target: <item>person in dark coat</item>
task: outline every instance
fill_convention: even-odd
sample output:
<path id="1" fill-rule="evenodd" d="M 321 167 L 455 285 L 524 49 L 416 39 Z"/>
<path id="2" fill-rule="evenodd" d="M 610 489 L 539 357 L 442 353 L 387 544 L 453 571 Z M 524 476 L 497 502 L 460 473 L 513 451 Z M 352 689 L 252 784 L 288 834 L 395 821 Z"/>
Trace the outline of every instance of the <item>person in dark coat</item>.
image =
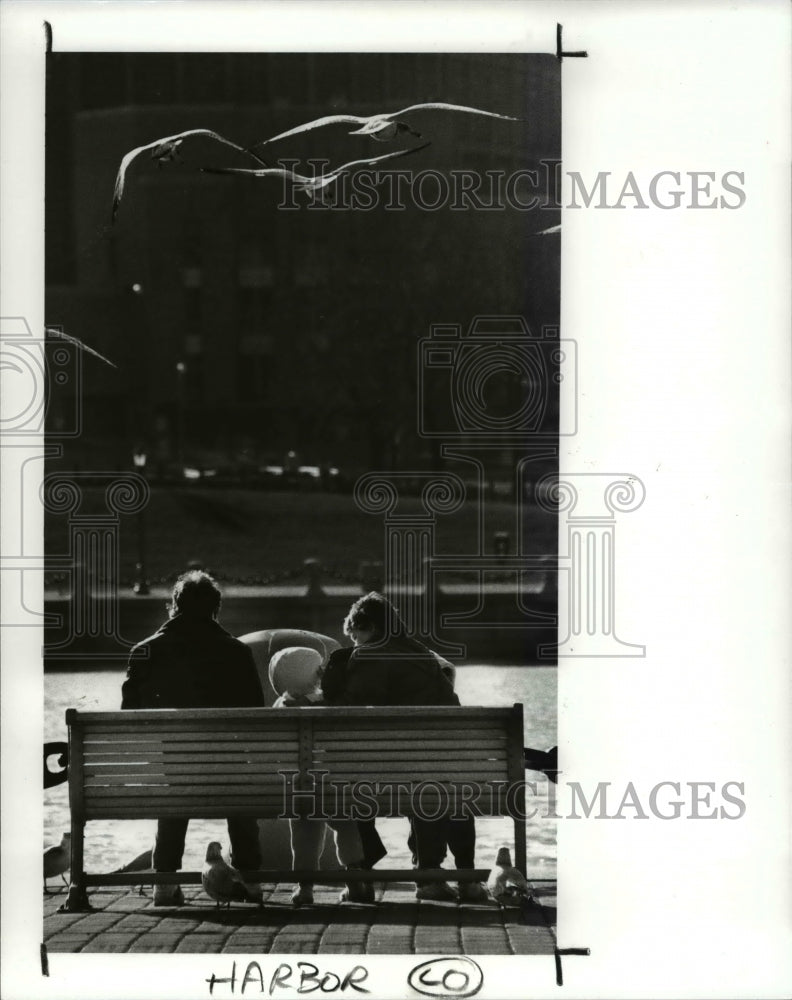
<path id="1" fill-rule="evenodd" d="M 327 703 L 339 705 L 456 706 L 460 704 L 451 681 L 432 652 L 419 640 L 407 634 L 406 627 L 393 605 L 382 594 L 371 592 L 354 603 L 344 623 L 344 633 L 352 639 L 354 646 L 337 650 L 331 654 L 322 679 L 322 690 Z M 413 855 L 413 863 L 419 868 L 439 868 L 444 860 L 447 846 L 451 848 L 458 868 L 474 868 L 475 826 L 473 818 L 455 819 L 446 816 L 431 821 L 414 816 L 410 820 L 411 831 L 408 843 Z M 444 881 L 419 885 L 416 894 L 419 899 L 452 900 L 458 898 Z M 486 891 L 479 883 L 465 883 L 460 886 L 459 898 L 465 901 L 479 902 L 487 898 Z"/>
<path id="2" fill-rule="evenodd" d="M 217 621 L 221 600 L 221 592 L 216 582 L 205 572 L 194 570 L 182 575 L 174 586 L 168 619 L 157 632 L 133 648 L 130 655 L 126 679 L 122 687 L 122 709 L 258 707 L 265 705 L 251 650 L 221 627 Z M 161 818 L 158 822 L 152 867 L 157 871 L 167 872 L 180 870 L 189 820 L 180 818 Z M 244 870 L 258 870 L 261 866 L 257 819 L 253 817 L 229 817 L 227 821 L 234 867 Z M 154 905 L 180 905 L 184 900 L 179 886 L 156 885 Z M 261 893 L 257 886 L 249 886 L 251 896 Z"/>

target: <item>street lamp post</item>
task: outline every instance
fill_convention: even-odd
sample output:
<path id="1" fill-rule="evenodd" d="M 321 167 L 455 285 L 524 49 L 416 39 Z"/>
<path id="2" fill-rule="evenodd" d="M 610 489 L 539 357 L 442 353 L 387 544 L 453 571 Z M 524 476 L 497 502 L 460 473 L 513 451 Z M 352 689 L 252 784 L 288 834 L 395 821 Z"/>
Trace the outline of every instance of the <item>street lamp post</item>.
<path id="1" fill-rule="evenodd" d="M 149 586 L 146 576 L 145 527 L 145 507 L 141 507 L 138 513 L 138 560 L 136 564 L 136 581 L 133 587 L 134 593 L 141 596 L 149 595 Z M 145 472 L 147 457 L 146 453 L 141 449 L 137 449 L 133 454 L 133 460 L 136 471 L 145 478 Z"/>

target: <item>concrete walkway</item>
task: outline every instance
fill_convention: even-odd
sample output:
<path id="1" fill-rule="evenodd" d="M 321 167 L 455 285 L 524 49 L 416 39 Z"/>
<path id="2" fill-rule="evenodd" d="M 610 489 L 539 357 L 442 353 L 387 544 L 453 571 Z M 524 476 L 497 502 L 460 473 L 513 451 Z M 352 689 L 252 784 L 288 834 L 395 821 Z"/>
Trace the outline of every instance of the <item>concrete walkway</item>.
<path id="1" fill-rule="evenodd" d="M 504 909 L 492 901 L 478 905 L 416 901 L 412 884 L 392 883 L 376 887 L 377 905 L 338 904 L 338 887 L 315 887 L 315 905 L 296 909 L 290 904 L 291 884 L 264 886 L 264 907 L 240 904 L 221 910 L 198 887 L 184 886 L 185 906 L 153 909 L 151 888 L 140 896 L 137 890 L 99 889 L 89 892 L 93 913 L 57 914 L 66 891 L 44 896 L 44 942 L 49 952 L 103 952 L 289 954 L 341 953 L 352 954 L 452 954 L 553 955 L 555 945 L 556 883 L 545 882 L 534 885 L 535 903 L 525 910 Z"/>

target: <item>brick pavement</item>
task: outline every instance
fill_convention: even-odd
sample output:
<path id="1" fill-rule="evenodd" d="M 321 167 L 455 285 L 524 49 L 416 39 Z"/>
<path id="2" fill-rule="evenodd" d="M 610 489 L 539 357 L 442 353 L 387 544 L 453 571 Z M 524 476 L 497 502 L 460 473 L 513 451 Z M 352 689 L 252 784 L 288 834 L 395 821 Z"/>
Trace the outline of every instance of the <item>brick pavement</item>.
<path id="1" fill-rule="evenodd" d="M 390 883 L 378 888 L 376 906 L 338 904 L 338 888 L 316 887 L 314 905 L 296 909 L 290 903 L 291 884 L 265 886 L 263 907 L 241 904 L 221 910 L 197 887 L 184 887 L 186 904 L 181 908 L 153 908 L 151 890 L 98 889 L 89 893 L 94 912 L 82 914 L 58 914 L 57 907 L 65 900 L 65 892 L 44 896 L 44 941 L 49 952 L 303 954 L 328 953 L 365 954 L 553 954 L 555 943 L 555 883 L 534 886 L 536 903 L 525 911 L 501 908 L 491 900 L 482 905 L 416 901 L 412 884 Z"/>

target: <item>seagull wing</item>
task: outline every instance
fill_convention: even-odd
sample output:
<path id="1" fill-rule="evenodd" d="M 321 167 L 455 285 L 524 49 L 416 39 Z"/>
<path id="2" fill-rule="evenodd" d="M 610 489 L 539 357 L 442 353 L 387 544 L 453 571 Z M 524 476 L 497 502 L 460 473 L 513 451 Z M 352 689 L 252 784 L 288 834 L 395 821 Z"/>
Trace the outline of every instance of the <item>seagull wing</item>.
<path id="1" fill-rule="evenodd" d="M 362 165 L 372 166 L 378 163 L 393 159 L 418 152 L 432 144 L 427 142 L 415 147 L 391 152 L 377 156 L 361 159 L 354 160 L 340 166 L 323 176 L 330 180 L 334 180 L 342 172 L 355 166 Z"/>
<path id="2" fill-rule="evenodd" d="M 421 110 L 443 110 L 474 114 L 506 120 L 515 121 L 520 121 L 521 119 L 511 116 L 472 107 L 464 106 L 441 102 L 434 102 L 412 105 L 400 111 L 381 116 L 380 117 L 392 119 L 412 111 Z"/>
<path id="3" fill-rule="evenodd" d="M 123 873 L 152 870 L 153 868 L 152 849 L 147 849 L 127 864 L 118 869 L 113 873 Z"/>
<path id="4" fill-rule="evenodd" d="M 220 167 L 214 168 L 205 167 L 200 169 L 203 172 L 219 174 L 233 174 L 256 177 L 279 176 L 293 181 L 296 183 L 309 183 L 313 181 L 313 178 L 303 175 L 298 174 L 285 168 L 268 168 L 258 169 L 236 168 L 222 168 Z"/>
<path id="5" fill-rule="evenodd" d="M 506 880 L 507 884 L 516 888 L 526 893 L 530 894 L 530 887 L 523 874 L 515 866 L 506 871 Z"/>
<path id="6" fill-rule="evenodd" d="M 95 356 L 107 364 L 112 367 L 117 368 L 115 364 L 98 352 L 75 337 L 68 335 L 54 327 L 45 327 L 45 332 L 55 337 L 66 341 Z"/>
<path id="7" fill-rule="evenodd" d="M 560 224 L 541 231 L 538 231 L 530 235 L 537 236 L 544 236 L 553 234 L 560 233 L 562 229 L 562 225 Z"/>
<path id="8" fill-rule="evenodd" d="M 189 137 L 201 135 L 219 142 L 224 145 L 251 156 L 259 162 L 264 162 L 252 152 L 211 130 L 205 129 L 191 129 L 177 134 L 161 138 L 147 144 L 135 148 L 124 155 L 117 174 L 114 191 L 112 217 L 114 222 L 123 193 L 127 170 L 131 164 L 140 154 L 149 150 L 154 150 L 159 146 L 177 141 L 181 141 Z"/>
<path id="9" fill-rule="evenodd" d="M 336 115 L 326 116 L 298 126 L 255 144 L 256 145 L 262 145 L 294 135 L 304 133 L 322 127 L 333 124 L 365 124 L 369 119 L 363 116 L 343 115 Z"/>

